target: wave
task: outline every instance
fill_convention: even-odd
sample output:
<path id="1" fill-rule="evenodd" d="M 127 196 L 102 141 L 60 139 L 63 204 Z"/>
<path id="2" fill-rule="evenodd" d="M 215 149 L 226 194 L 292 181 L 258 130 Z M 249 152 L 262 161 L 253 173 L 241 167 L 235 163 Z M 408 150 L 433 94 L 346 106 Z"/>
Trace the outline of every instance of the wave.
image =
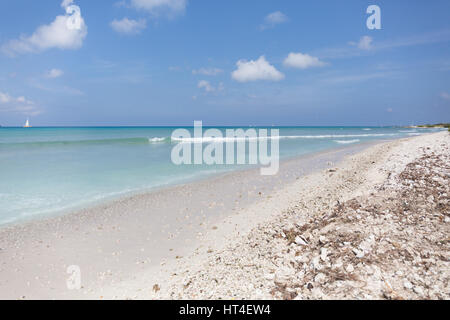
<path id="1" fill-rule="evenodd" d="M 179 138 L 173 137 L 172 136 L 171 141 L 184 143 L 199 143 L 220 142 L 225 142 L 246 141 L 271 140 L 280 139 L 283 137 L 279 136 L 269 136 L 267 137 L 205 137 L 199 138 L 195 137 L 187 138 Z"/>
<path id="2" fill-rule="evenodd" d="M 320 139 L 329 138 L 334 138 L 361 137 L 375 137 L 390 136 L 394 136 L 398 135 L 394 133 L 387 134 L 383 134 L 379 133 L 381 134 L 357 134 L 337 135 L 318 135 L 312 136 L 314 135 L 306 136 L 294 136 L 292 137 L 299 138 L 316 138 Z"/>
<path id="3" fill-rule="evenodd" d="M 189 143 L 197 143 L 220 142 L 228 142 L 243 141 L 264 140 L 287 139 L 324 139 L 341 138 L 374 137 L 391 136 L 395 136 L 398 134 L 393 133 L 391 134 L 353 134 L 341 135 L 337 134 L 333 135 L 308 135 L 286 136 L 279 136 L 257 137 L 208 137 L 198 138 L 194 137 L 186 138 L 178 138 L 172 137 L 170 141 Z"/>
<path id="4" fill-rule="evenodd" d="M 364 128 L 362 130 L 366 131 L 370 131 L 373 129 L 368 128 Z"/>
<path id="5" fill-rule="evenodd" d="M 173 143 L 199 143 L 222 142 L 254 141 L 267 140 L 294 139 L 325 139 L 354 138 L 373 137 L 394 136 L 399 134 L 391 133 L 387 133 L 381 134 L 340 134 L 318 135 L 305 135 L 283 136 L 251 137 L 205 137 L 201 138 L 191 137 L 184 138 L 168 137 L 144 137 L 122 138 L 74 140 L 37 141 L 25 142 L 0 143 L 0 146 L 17 147 L 34 147 L 57 146 L 91 145 L 110 144 L 150 144 Z"/>
<path id="6" fill-rule="evenodd" d="M 147 140 L 151 143 L 160 143 L 169 141 L 171 140 L 167 137 L 153 137 L 155 138 L 150 138 Z"/>
<path id="7" fill-rule="evenodd" d="M 335 140 L 333 141 L 339 144 L 350 144 L 360 142 L 360 140 L 358 139 L 355 139 L 351 140 Z"/>

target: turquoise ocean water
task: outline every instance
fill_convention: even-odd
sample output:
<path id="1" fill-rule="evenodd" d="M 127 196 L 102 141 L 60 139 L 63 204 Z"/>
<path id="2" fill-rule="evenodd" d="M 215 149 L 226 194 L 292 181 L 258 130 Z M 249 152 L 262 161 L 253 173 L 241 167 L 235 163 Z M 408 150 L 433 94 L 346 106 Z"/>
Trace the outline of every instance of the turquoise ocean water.
<path id="1" fill-rule="evenodd" d="M 173 165 L 170 158 L 171 151 L 176 142 L 170 139 L 174 128 L 166 127 L 111 127 L 53 128 L 0 128 L 0 224 L 19 221 L 25 219 L 63 212 L 128 194 L 143 192 L 152 189 L 189 181 L 209 175 L 241 168 L 244 166 Z M 346 145 L 381 139 L 394 139 L 428 132 L 433 129 L 421 129 L 358 127 L 281 127 L 280 132 L 280 154 L 282 158 L 311 153 Z"/>

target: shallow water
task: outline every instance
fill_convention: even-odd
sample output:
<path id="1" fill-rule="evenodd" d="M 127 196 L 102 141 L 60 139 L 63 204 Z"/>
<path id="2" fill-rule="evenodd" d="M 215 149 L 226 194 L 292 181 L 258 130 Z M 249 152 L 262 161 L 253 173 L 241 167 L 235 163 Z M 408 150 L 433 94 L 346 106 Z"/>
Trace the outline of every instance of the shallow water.
<path id="1" fill-rule="evenodd" d="M 163 127 L 86 127 L 80 128 L 0 128 L 0 224 L 18 221 L 35 216 L 53 214 L 84 206 L 107 199 L 194 180 L 204 176 L 245 168 L 245 165 L 174 165 L 171 160 L 171 150 L 180 141 L 171 139 L 172 132 L 177 128 Z M 435 129 L 376 128 L 372 127 L 281 127 L 279 141 L 281 158 L 303 155 L 347 145 L 382 139 L 393 139 L 426 133 Z M 231 128 L 218 128 L 225 134 L 225 130 Z"/>

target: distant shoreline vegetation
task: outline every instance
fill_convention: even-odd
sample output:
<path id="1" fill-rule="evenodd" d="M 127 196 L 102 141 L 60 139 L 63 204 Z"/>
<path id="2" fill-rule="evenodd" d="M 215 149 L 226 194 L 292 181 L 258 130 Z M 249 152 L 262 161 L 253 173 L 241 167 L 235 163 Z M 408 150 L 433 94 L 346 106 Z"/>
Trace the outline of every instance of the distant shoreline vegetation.
<path id="1" fill-rule="evenodd" d="M 450 123 L 439 123 L 437 124 L 429 124 L 413 126 L 408 126 L 411 128 L 447 128 L 450 133 Z"/>

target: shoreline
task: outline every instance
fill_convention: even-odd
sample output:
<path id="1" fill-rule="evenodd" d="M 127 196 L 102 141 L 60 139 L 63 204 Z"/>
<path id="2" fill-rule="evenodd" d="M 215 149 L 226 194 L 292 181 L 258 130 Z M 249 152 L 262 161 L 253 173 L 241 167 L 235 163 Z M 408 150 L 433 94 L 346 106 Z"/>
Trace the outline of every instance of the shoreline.
<path id="1" fill-rule="evenodd" d="M 115 143 L 110 145 L 108 140 L 103 140 L 106 134 L 117 138 L 120 132 L 119 128 L 105 133 L 94 131 L 91 138 L 79 138 L 82 132 L 66 130 L 53 132 L 58 136 L 63 135 L 56 139 L 49 139 L 46 132 L 35 135 L 27 134 L 27 138 L 12 135 L 11 141 L 5 140 L 6 134 L 2 140 L 9 151 L 8 146 L 12 148 L 10 152 L 5 152 L 8 161 L 4 162 L 7 175 L 2 185 L 2 206 L 4 206 L 0 227 L 70 213 L 126 197 L 154 191 L 159 189 L 204 179 L 236 170 L 247 170 L 253 166 L 224 166 L 197 168 L 191 167 L 179 168 L 167 162 L 170 152 L 171 143 L 152 143 L 153 139 L 144 137 L 167 137 L 168 132 L 152 131 L 148 132 L 134 131 L 126 132 L 125 139 L 112 139 Z M 281 161 L 298 156 L 305 152 L 309 154 L 329 150 L 337 149 L 347 143 L 354 142 L 361 139 L 338 141 L 321 138 L 364 136 L 375 136 L 367 139 L 393 139 L 409 135 L 393 128 L 371 132 L 343 127 L 339 131 L 328 128 L 321 130 L 291 130 L 286 132 L 286 141 L 280 145 Z M 109 156 L 110 161 L 103 160 L 97 154 L 91 155 L 77 144 L 104 141 L 102 145 Z M 118 160 L 119 155 L 113 155 L 123 149 L 128 150 L 128 137 L 134 142 L 129 151 L 135 152 L 135 156 L 124 157 L 124 162 Z M 48 152 L 55 156 L 55 166 L 48 166 L 44 160 L 47 155 L 42 154 L 42 147 L 49 147 Z M 68 181 L 60 181 L 59 174 L 67 177 Z M 18 181 L 9 187 L 6 181 Z M 14 156 L 21 166 L 14 165 Z M 135 145 L 134 137 L 138 137 L 139 143 Z M 62 142 L 64 152 L 58 151 Z M 15 151 L 16 143 L 20 148 Z M 366 143 L 366 138 L 360 140 Z M 142 159 L 137 162 L 132 159 Z M 162 168 L 161 172 L 155 168 Z M 95 183 L 88 183 L 91 179 Z M 308 138 L 320 138 L 312 140 Z M 71 142 L 77 142 L 74 146 Z M 148 162 L 146 157 L 150 157 Z"/>
<path id="2" fill-rule="evenodd" d="M 220 242 L 214 240 L 214 236 L 205 237 L 204 241 L 207 251 L 199 252 L 173 266 L 172 272 L 158 292 L 140 293 L 133 298 L 180 299 L 395 299 L 449 299 L 450 264 L 448 235 L 450 231 L 450 213 L 448 203 L 450 168 L 449 164 L 450 136 L 443 132 L 425 136 L 414 137 L 376 145 L 346 159 L 334 168 L 309 175 L 303 183 L 298 182 L 286 187 L 270 201 L 245 212 L 231 223 L 253 220 L 268 206 L 277 212 L 244 228 L 230 236 Z M 138 293 L 143 280 L 158 280 L 149 273 L 137 282 L 124 284 L 123 288 L 109 292 L 122 293 L 131 287 Z"/>
<path id="3" fill-rule="evenodd" d="M 62 215 L 18 223 L 0 228 L 0 252 L 3 262 L 0 266 L 0 286 L 9 290 L 0 290 L 0 298 L 20 298 L 27 292 L 26 298 L 84 298 L 97 288 L 114 283 L 116 279 L 127 280 L 150 266 L 154 267 L 180 256 L 190 255 L 201 242 L 198 238 L 202 235 L 214 224 L 248 207 L 266 197 L 276 189 L 314 171 L 328 167 L 330 161 L 338 161 L 350 153 L 358 152 L 376 142 L 343 146 L 281 161 L 279 174 L 275 176 L 260 176 L 258 167 L 229 172 L 188 183 L 165 188 L 151 192 L 118 199 Z M 66 285 L 67 274 L 66 270 L 69 265 L 79 265 L 84 275 L 83 281 L 88 289 L 84 292 L 67 290 Z M 43 261 L 34 268 L 35 261 Z M 104 276 L 104 274 L 114 274 L 114 277 Z"/>
<path id="4" fill-rule="evenodd" d="M 171 194 L 166 190 L 115 201 L 114 204 L 103 205 L 74 214 L 52 218 L 45 221 L 36 221 L 29 224 L 0 229 L 0 254 L 2 258 L 0 269 L 0 298 L 14 299 L 23 298 L 65 299 L 70 298 L 80 299 L 149 298 L 174 297 L 170 290 L 171 279 L 176 282 L 181 280 L 170 273 L 185 265 L 193 266 L 198 265 L 219 248 L 234 242 L 235 238 L 249 232 L 257 225 L 279 216 L 301 193 L 292 191 L 293 186 L 304 185 L 303 190 L 315 185 L 313 194 L 322 192 L 320 183 L 330 174 L 330 161 L 339 163 L 338 168 L 348 166 L 351 157 L 364 158 L 364 154 L 391 145 L 393 146 L 425 136 L 419 136 L 390 141 L 376 141 L 364 146 L 360 144 L 341 147 L 339 151 L 324 151 L 319 154 L 303 156 L 299 159 L 282 162 L 279 175 L 272 178 L 270 182 L 255 173 L 258 169 L 238 171 L 171 188 Z M 68 275 L 65 269 L 70 265 L 81 265 L 83 287 L 79 290 L 68 290 L 65 285 Z M 173 211 L 173 217 L 155 214 Z M 210 194 L 214 188 L 219 189 L 215 195 L 220 202 Z M 161 290 L 155 292 L 151 290 L 156 283 Z M 153 215 L 148 214 L 151 207 Z"/>
<path id="5" fill-rule="evenodd" d="M 210 180 L 219 179 L 229 175 L 259 170 L 260 166 L 254 165 L 248 165 L 250 166 L 217 173 L 211 173 L 207 172 L 200 174 L 193 178 L 189 178 L 185 181 L 175 182 L 146 189 L 120 193 L 114 196 L 108 196 L 98 200 L 94 200 L 65 209 L 56 209 L 47 213 L 33 214 L 27 216 L 29 217 L 0 224 L 0 230 L 7 228 L 11 228 L 23 225 L 32 224 L 42 222 L 50 222 L 69 215 L 78 214 L 85 211 L 91 211 L 100 210 L 106 206 L 114 206 L 116 203 L 133 200 L 135 198 L 142 198 L 160 192 L 169 192 L 173 189 L 181 187 L 188 187 L 195 184 Z M 337 153 L 347 150 L 357 149 L 358 150 L 367 148 L 372 145 L 396 140 L 401 138 L 396 139 L 368 141 L 355 144 L 344 145 L 340 145 L 332 148 L 300 155 L 288 156 L 280 160 L 280 165 L 285 165 L 291 162 L 301 161 L 301 160 L 323 155 Z"/>
<path id="6" fill-rule="evenodd" d="M 314 232 L 313 240 L 308 235 L 308 241 L 314 241 L 314 258 L 296 254 L 304 248 L 302 242 L 286 245 L 286 231 L 307 225 L 307 221 L 319 213 L 335 210 L 336 204 L 352 202 L 355 197 L 370 197 L 386 184 L 390 185 L 413 162 L 419 157 L 421 149 L 431 149 L 430 153 L 448 151 L 450 146 L 449 136 L 445 133 L 438 133 L 427 136 L 413 137 L 379 144 L 347 158 L 336 167 L 313 173 L 275 193 L 271 199 L 266 199 L 245 210 L 225 220 L 202 238 L 202 246 L 198 247 L 194 254 L 158 268 L 149 268 L 133 280 L 117 284 L 113 287 L 105 287 L 98 291 L 108 299 L 323 299 L 387 299 L 448 298 L 448 292 L 442 288 L 449 281 L 448 267 L 438 263 L 434 268 L 431 275 L 437 275 L 435 290 L 425 290 L 431 276 L 425 274 L 419 258 L 419 271 L 410 266 L 409 257 L 394 261 L 397 266 L 388 266 L 388 270 L 383 271 L 369 260 L 360 260 L 355 255 L 356 250 L 345 251 L 354 265 L 342 263 L 340 259 L 332 264 L 333 256 L 343 254 L 326 248 L 334 243 Z M 416 239 L 409 239 L 418 247 L 406 247 L 407 252 L 420 255 L 423 234 L 419 234 Z M 324 268 L 332 268 L 334 273 L 331 288 L 322 289 L 328 282 L 326 273 L 320 272 Z M 365 250 L 370 254 L 367 242 L 362 241 L 358 247 L 358 255 Z M 448 234 L 449 225 L 441 226 L 438 222 L 439 236 Z M 301 272 L 291 269 L 294 263 L 307 268 Z M 355 232 L 366 229 L 364 217 Z M 374 218 L 385 222 L 386 217 L 375 212 Z M 359 282 L 352 281 L 358 277 L 368 286 L 364 289 Z M 407 228 L 414 234 L 417 222 Z M 342 228 L 347 222 L 338 222 L 336 230 Z M 398 225 L 397 221 L 387 223 L 395 229 Z M 305 273 L 308 268 L 308 260 L 313 268 Z M 303 277 L 307 278 L 303 284 L 298 280 Z M 338 272 L 338 268 L 344 268 L 344 273 Z M 439 257 L 442 253 L 436 251 L 435 256 Z M 326 228 L 321 231 L 325 233 L 331 230 Z M 381 253 L 380 261 L 385 253 Z"/>

